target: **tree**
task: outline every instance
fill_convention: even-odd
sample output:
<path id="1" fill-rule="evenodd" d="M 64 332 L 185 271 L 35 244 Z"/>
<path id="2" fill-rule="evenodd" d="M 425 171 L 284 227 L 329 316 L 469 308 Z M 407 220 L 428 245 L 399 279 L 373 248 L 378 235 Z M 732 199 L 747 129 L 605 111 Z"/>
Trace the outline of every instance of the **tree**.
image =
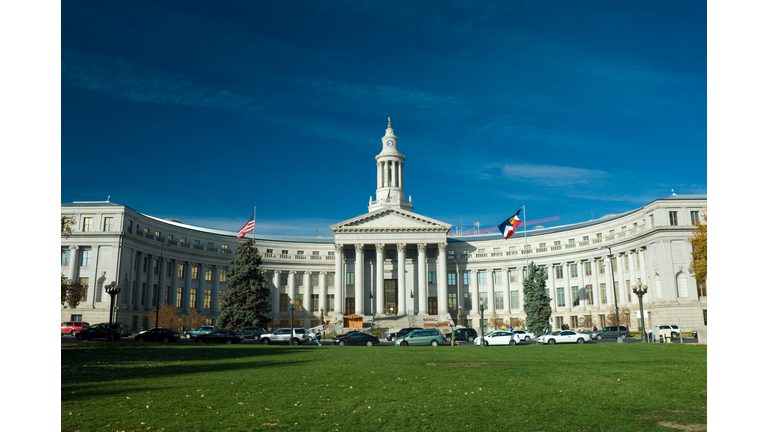
<path id="1" fill-rule="evenodd" d="M 198 327 L 204 323 L 206 318 L 195 309 L 190 309 L 188 313 L 181 318 L 183 327 L 190 329 L 193 329 Z"/>
<path id="2" fill-rule="evenodd" d="M 67 216 L 61 215 L 61 235 L 67 238 L 72 234 L 72 228 L 75 223 L 75 218 L 72 216 Z"/>
<path id="3" fill-rule="evenodd" d="M 514 330 L 522 328 L 524 321 L 519 318 L 510 318 L 509 321 L 509 325 L 510 329 Z"/>
<path id="4" fill-rule="evenodd" d="M 162 327 L 172 329 L 179 327 L 179 319 L 176 315 L 176 309 L 172 307 L 167 303 L 163 303 L 159 310 L 159 314 L 158 321 L 159 327 Z"/>
<path id="5" fill-rule="evenodd" d="M 619 312 L 620 325 L 625 326 L 629 329 L 630 323 L 630 318 L 631 312 L 628 307 L 620 307 Z M 606 316 L 605 321 L 606 326 L 616 326 L 616 310 L 615 306 L 611 306 L 610 310 Z"/>
<path id="6" fill-rule="evenodd" d="M 692 244 L 692 259 L 689 271 L 693 273 L 696 280 L 699 285 L 705 285 L 707 277 L 707 216 L 705 212 L 700 219 L 696 219 L 696 228 L 692 229 L 693 237 L 688 239 L 688 242 Z"/>
<path id="7" fill-rule="evenodd" d="M 86 286 L 78 282 L 73 281 L 67 278 L 62 273 L 61 278 L 61 305 L 67 304 L 72 308 L 76 308 L 82 300 L 82 298 L 85 294 Z"/>
<path id="8" fill-rule="evenodd" d="M 533 333 L 537 336 L 542 335 L 548 326 L 552 311 L 550 303 L 551 299 L 548 295 L 546 284 L 546 277 L 545 268 L 536 266 L 531 260 L 528 269 L 528 273 L 526 278 L 523 282 L 524 292 L 524 309 L 527 315 L 526 319 L 526 323 L 528 331 Z"/>
<path id="9" fill-rule="evenodd" d="M 271 319 L 268 315 L 271 311 L 270 290 L 267 286 L 262 271 L 260 267 L 262 263 L 261 257 L 253 239 L 248 239 L 238 245 L 237 254 L 227 272 L 227 292 L 222 294 L 220 305 L 220 314 L 218 320 L 218 326 L 235 330 L 240 330 L 245 327 L 256 326 L 264 327 Z"/>
<path id="10" fill-rule="evenodd" d="M 499 329 L 504 325 L 503 319 L 500 318 L 498 314 L 494 311 L 490 317 L 489 318 L 487 326 L 492 329 L 494 330 Z"/>

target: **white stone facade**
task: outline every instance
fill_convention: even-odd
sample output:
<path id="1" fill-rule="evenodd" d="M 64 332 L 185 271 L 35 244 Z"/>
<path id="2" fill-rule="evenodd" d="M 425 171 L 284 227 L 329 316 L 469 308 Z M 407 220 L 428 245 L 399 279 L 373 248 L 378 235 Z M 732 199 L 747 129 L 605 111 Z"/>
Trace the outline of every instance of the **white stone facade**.
<path id="1" fill-rule="evenodd" d="M 598 327 L 614 305 L 607 246 L 616 258 L 615 276 L 620 310 L 627 307 L 632 313 L 630 329 L 637 330 L 638 299 L 627 287 L 640 281 L 649 287 L 642 303 L 647 314 L 646 327 L 662 324 L 678 324 L 686 332 L 705 323 L 707 304 L 706 289 L 700 289 L 689 271 L 693 217 L 706 212 L 706 196 L 670 196 L 625 213 L 576 224 L 524 232 L 522 227 L 507 241 L 499 233 L 457 237 L 447 236 L 451 225 L 414 213 L 412 200 L 405 195 L 403 161 L 390 123 L 382 140 L 383 150 L 376 159 L 377 179 L 376 200 L 369 201 L 369 212 L 330 227 L 334 238 L 255 235 L 265 274 L 273 292 L 272 313 L 274 327 L 289 324 L 288 300 L 302 299 L 294 318 L 307 328 L 320 323 L 322 309 L 325 321 L 340 322 L 342 315 L 355 314 L 365 316 L 412 315 L 456 322 L 460 305 L 462 323 L 479 328 L 478 297 L 486 301 L 485 320 L 494 315 L 508 322 L 510 318 L 524 319 L 523 270 L 529 261 L 546 267 L 553 310 L 553 325 L 576 323 L 590 314 Z M 159 301 L 177 305 L 178 316 L 193 308 L 215 323 L 221 291 L 226 291 L 225 274 L 237 249 L 236 232 L 203 228 L 141 214 L 127 206 L 106 202 L 62 203 L 61 214 L 76 217 L 72 236 L 62 239 L 62 274 L 72 279 L 88 278 L 87 298 L 76 308 L 61 307 L 61 321 L 80 319 L 92 323 L 108 321 L 109 298 L 103 287 L 116 280 L 123 290 L 116 299 L 117 321 L 133 326 L 135 331 L 155 325 L 155 285 Z M 603 258 L 608 268 L 598 269 Z"/>

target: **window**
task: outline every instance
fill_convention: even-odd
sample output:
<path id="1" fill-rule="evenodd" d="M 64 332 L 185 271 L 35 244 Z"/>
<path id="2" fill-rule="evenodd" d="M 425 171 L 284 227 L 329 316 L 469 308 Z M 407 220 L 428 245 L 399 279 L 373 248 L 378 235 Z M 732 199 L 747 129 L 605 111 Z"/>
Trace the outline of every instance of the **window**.
<path id="1" fill-rule="evenodd" d="M 603 259 L 599 259 L 601 260 L 598 260 L 598 273 L 602 275 L 603 274 L 605 274 L 605 264 Z"/>
<path id="2" fill-rule="evenodd" d="M 192 270 L 191 277 L 193 279 L 197 279 L 198 277 L 198 270 L 199 270 L 198 266 L 193 266 L 191 270 Z"/>
<path id="3" fill-rule="evenodd" d="M 211 290 L 207 289 L 205 290 L 204 291 L 204 309 L 210 309 L 211 307 Z"/>
<path id="4" fill-rule="evenodd" d="M 513 309 L 518 309 L 520 308 L 519 299 L 519 292 L 518 290 L 514 290 L 510 292 L 510 308 Z"/>
<path id="5" fill-rule="evenodd" d="M 582 241 L 589 241 L 589 237 L 587 236 L 583 236 Z"/>
<path id="6" fill-rule="evenodd" d="M 170 298 L 170 293 L 171 287 L 169 286 L 165 286 L 164 295 L 164 303 L 169 304 Z"/>
<path id="7" fill-rule="evenodd" d="M 208 268 L 206 268 L 205 273 L 205 281 L 212 281 L 212 269 Z"/>
<path id="8" fill-rule="evenodd" d="M 462 254 L 466 256 L 470 255 L 470 253 L 471 253 L 469 249 L 464 249 L 462 253 Z"/>
<path id="9" fill-rule="evenodd" d="M 489 308 L 488 298 L 487 296 L 487 292 L 480 292 L 479 295 L 479 301 L 483 302 L 483 304 L 486 310 Z"/>
<path id="10" fill-rule="evenodd" d="M 635 268 L 640 268 L 640 264 L 639 260 L 640 256 L 640 252 L 638 250 L 638 252 L 634 254 L 635 260 Z"/>
<path id="11" fill-rule="evenodd" d="M 312 311 L 319 311 L 319 294 L 312 294 L 311 297 L 311 303 Z"/>
<path id="12" fill-rule="evenodd" d="M 557 265 L 556 267 L 555 265 L 555 278 L 558 279 L 563 279 L 563 269 L 561 265 Z"/>
<path id="13" fill-rule="evenodd" d="M 165 276 L 170 277 L 172 274 L 172 265 L 168 264 L 166 264 L 165 269 Z"/>
<path id="14" fill-rule="evenodd" d="M 574 263 L 569 265 L 570 267 L 570 277 L 577 277 L 578 275 L 578 273 L 577 268 L 578 270 L 578 265 Z"/>
<path id="15" fill-rule="evenodd" d="M 702 310 L 703 314 L 703 319 L 705 327 L 707 324 L 707 310 Z"/>
<path id="16" fill-rule="evenodd" d="M 563 326 L 563 317 L 555 317 L 555 328 L 557 329 L 561 329 Z"/>
<path id="17" fill-rule="evenodd" d="M 155 231 L 155 236 L 159 237 L 163 237 L 161 235 L 161 232 L 159 231 Z"/>
<path id="18" fill-rule="evenodd" d="M 677 211 L 670 211 L 669 214 L 670 225 L 673 226 L 678 226 Z"/>
<path id="19" fill-rule="evenodd" d="M 193 309 L 196 307 L 197 293 L 197 289 L 192 288 L 190 291 L 190 302 L 189 307 Z"/>
<path id="20" fill-rule="evenodd" d="M 80 279 L 79 277 L 79 282 L 84 288 L 83 292 L 83 296 L 80 298 L 81 302 L 86 302 L 87 300 L 89 284 L 89 278 L 87 277 L 81 277 Z"/>
<path id="21" fill-rule="evenodd" d="M 278 285 L 282 287 L 287 286 L 288 282 L 288 273 L 284 272 L 283 272 L 279 274 L 279 278 L 280 280 Z"/>
<path id="22" fill-rule="evenodd" d="M 517 282 L 517 269 L 510 269 L 509 272 L 509 281 L 512 283 Z"/>
<path id="23" fill-rule="evenodd" d="M 560 246 L 561 244 L 561 242 L 559 241 L 555 241 L 554 244 L 554 246 Z"/>
<path id="24" fill-rule="evenodd" d="M 168 235 L 166 236 L 168 240 L 172 240 L 174 239 L 174 235 L 170 234 L 166 234 Z"/>
<path id="25" fill-rule="evenodd" d="M 82 230 L 83 232 L 87 232 L 91 231 L 92 225 L 92 217 L 84 217 L 83 219 Z"/>
<path id="26" fill-rule="evenodd" d="M 228 250 L 228 245 L 224 244 L 222 244 L 221 247 L 222 250 Z"/>
<path id="27" fill-rule="evenodd" d="M 578 328 L 578 316 L 571 316 L 570 319 L 571 322 L 570 327 L 573 328 Z"/>
<path id="28" fill-rule="evenodd" d="M 176 308 L 180 308 L 184 305 L 182 303 L 183 299 L 183 295 L 184 287 L 179 286 L 178 288 L 177 286 L 176 303 Z"/>
<path id="29" fill-rule="evenodd" d="M 437 258 L 437 249 L 435 248 L 427 248 L 427 258 Z"/>
<path id="30" fill-rule="evenodd" d="M 557 306 L 564 307 L 565 305 L 565 300 L 564 287 L 558 287 L 556 288 L 557 296 Z"/>
<path id="31" fill-rule="evenodd" d="M 153 284 L 153 287 L 151 304 L 153 307 L 157 306 L 158 292 L 158 286 L 157 284 Z"/>
<path id="32" fill-rule="evenodd" d="M 611 258 L 611 264 L 612 272 L 616 273 L 617 264 L 617 260 L 616 256 L 615 256 Z"/>
<path id="33" fill-rule="evenodd" d="M 448 255 L 449 260 L 450 259 L 454 259 L 455 257 L 455 251 L 453 250 L 449 250 L 447 251 Z"/>
<path id="34" fill-rule="evenodd" d="M 295 312 L 304 312 L 303 303 L 304 294 L 295 294 L 297 306 L 296 304 L 295 308 Z"/>
<path id="35" fill-rule="evenodd" d="M 607 304 L 606 288 L 606 284 L 605 283 L 601 283 L 599 284 L 600 296 L 600 303 L 603 304 Z"/>
<path id="36" fill-rule="evenodd" d="M 609 236 L 612 237 L 614 236 L 615 232 L 614 230 L 609 230 Z"/>
<path id="37" fill-rule="evenodd" d="M 132 232 L 133 230 L 133 222 L 132 220 L 128 220 L 127 229 L 128 232 Z"/>
<path id="38" fill-rule="evenodd" d="M 329 287 L 333 287 L 335 284 L 335 274 L 333 273 L 328 273 L 326 276 L 326 285 Z"/>
<path id="39" fill-rule="evenodd" d="M 602 233 L 597 233 L 596 236 L 598 240 L 601 240 L 602 238 Z"/>
<path id="40" fill-rule="evenodd" d="M 692 211 L 690 212 L 691 220 L 691 225 L 695 225 L 697 220 L 699 219 L 699 212 L 697 211 Z"/>
<path id="41" fill-rule="evenodd" d="M 284 312 L 288 311 L 287 310 L 288 299 L 288 295 L 285 293 L 280 293 L 279 296 L 279 311 Z"/>
<path id="42" fill-rule="evenodd" d="M 90 266 L 91 260 L 91 256 L 92 250 L 89 248 L 84 248 L 81 254 L 81 266 Z"/>
<path id="43" fill-rule="evenodd" d="M 429 273 L 428 271 L 428 283 L 431 284 L 435 284 L 437 283 L 436 276 L 436 272 L 434 272 L 430 271 Z"/>
<path id="44" fill-rule="evenodd" d="M 333 312 L 335 307 L 335 295 L 333 294 L 327 294 L 326 297 L 326 312 Z"/>
<path id="45" fill-rule="evenodd" d="M 546 248 L 546 243 L 540 243 L 539 246 L 539 248 Z"/>
<path id="46" fill-rule="evenodd" d="M 145 227 L 144 229 L 144 233 L 149 233 L 150 229 L 149 231 L 149 228 Z"/>
<path id="47" fill-rule="evenodd" d="M 180 237 L 179 241 L 182 243 L 186 243 L 187 241 L 188 240 L 184 237 Z"/>
<path id="48" fill-rule="evenodd" d="M 464 293 L 463 307 L 466 312 L 467 315 L 469 312 L 472 308 L 472 294 L 468 292 Z"/>
<path id="49" fill-rule="evenodd" d="M 599 314 L 599 322 L 601 329 L 603 326 L 604 328 L 606 323 L 605 319 L 605 315 L 601 314 L 600 316 Z"/>
<path id="50" fill-rule="evenodd" d="M 577 286 L 572 286 L 571 289 L 571 295 L 572 305 L 578 305 L 579 303 L 579 287 Z"/>
<path id="51" fill-rule="evenodd" d="M 592 285 L 590 284 L 588 285 L 586 285 L 585 288 L 587 299 L 587 304 L 589 305 L 593 305 L 593 294 Z"/>
<path id="52" fill-rule="evenodd" d="M 296 286 L 303 286 L 303 277 L 304 276 L 295 278 Z M 308 274 L 305 271 L 304 275 Z"/>
<path id="53" fill-rule="evenodd" d="M 211 248 L 215 247 L 214 244 L 214 242 L 208 242 L 208 247 L 212 247 Z"/>
<path id="54" fill-rule="evenodd" d="M 485 249 L 478 249 L 477 252 L 479 254 L 485 254 Z"/>
<path id="55" fill-rule="evenodd" d="M 68 249 L 62 249 L 61 252 L 61 266 L 69 266 L 70 262 L 70 250 Z"/>
<path id="56" fill-rule="evenodd" d="M 463 283 L 464 286 L 470 286 L 471 284 L 471 272 L 466 271 L 462 273 Z"/>
<path id="57" fill-rule="evenodd" d="M 575 238 L 572 238 L 568 240 L 568 243 L 571 244 L 575 244 Z"/>
<path id="58" fill-rule="evenodd" d="M 194 245 L 200 245 L 200 241 L 199 240 L 195 240 L 193 241 Z"/>
<path id="59" fill-rule="evenodd" d="M 494 301 L 495 299 L 494 305 L 496 310 L 503 310 L 504 307 L 503 302 L 503 292 L 499 291 L 494 292 Z"/>
<path id="60" fill-rule="evenodd" d="M 335 256 L 335 251 L 328 251 L 328 254 L 326 255 L 331 256 Z"/>
<path id="61" fill-rule="evenodd" d="M 476 274 L 478 274 L 478 284 L 483 285 L 487 284 L 487 275 L 485 271 L 480 271 Z"/>
<path id="62" fill-rule="evenodd" d="M 502 281 L 501 274 L 502 274 L 501 271 L 495 270 L 493 272 L 493 283 L 498 286 L 499 285 L 500 285 Z"/>
<path id="63" fill-rule="evenodd" d="M 346 275 L 346 284 L 348 285 L 350 285 L 354 284 L 354 272 L 347 272 Z"/>
<path id="64" fill-rule="evenodd" d="M 585 262 L 583 263 L 585 276 L 590 276 L 592 275 L 591 262 Z"/>
<path id="65" fill-rule="evenodd" d="M 177 277 L 180 278 L 184 278 L 185 272 L 185 265 L 180 263 L 178 266 L 178 272 Z"/>
<path id="66" fill-rule="evenodd" d="M 153 264 L 153 273 L 154 275 L 158 275 L 159 273 L 159 260 L 154 259 L 152 260 Z"/>
<path id="67" fill-rule="evenodd" d="M 312 251 L 312 256 L 318 256 L 320 255 L 319 251 Z"/>
<path id="68" fill-rule="evenodd" d="M 297 255 L 304 255 L 304 251 L 297 251 Z"/>
<path id="69" fill-rule="evenodd" d="M 448 293 L 448 309 L 453 311 L 457 310 L 458 303 L 457 302 L 457 294 L 455 293 Z"/>
<path id="70" fill-rule="evenodd" d="M 345 249 L 345 259 L 348 260 L 352 260 L 356 259 L 356 253 L 354 249 Z"/>
<path id="71" fill-rule="evenodd" d="M 103 231 L 107 232 L 112 231 L 113 225 L 113 217 L 105 217 L 104 220 Z"/>
<path id="72" fill-rule="evenodd" d="M 311 286 L 319 286 L 319 274 L 315 273 L 312 273 L 310 276 L 310 282 Z"/>
<path id="73" fill-rule="evenodd" d="M 448 285 L 451 286 L 455 286 L 456 284 L 456 273 L 449 273 L 447 274 L 448 278 Z"/>

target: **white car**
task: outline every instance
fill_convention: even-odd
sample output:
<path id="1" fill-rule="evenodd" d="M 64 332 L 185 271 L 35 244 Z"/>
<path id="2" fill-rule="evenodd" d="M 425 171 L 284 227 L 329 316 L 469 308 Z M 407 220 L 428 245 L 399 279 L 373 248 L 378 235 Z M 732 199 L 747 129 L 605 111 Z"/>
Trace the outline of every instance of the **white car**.
<path id="1" fill-rule="evenodd" d="M 513 346 L 520 342 L 521 340 L 519 335 L 507 330 L 497 330 L 485 335 L 481 338 L 479 337 L 474 340 L 474 345 L 480 345 L 481 343 L 485 346 L 494 345 L 508 345 Z"/>
<path id="2" fill-rule="evenodd" d="M 590 335 L 576 332 L 571 330 L 566 330 L 562 331 L 559 331 L 552 334 L 547 334 L 540 336 L 537 340 L 538 343 L 548 344 L 565 343 L 574 343 L 581 344 L 585 342 L 591 341 Z"/>
<path id="3" fill-rule="evenodd" d="M 512 333 L 518 334 L 520 338 L 520 340 L 530 341 L 535 339 L 535 335 L 533 333 L 525 331 L 526 330 L 516 330 Z"/>

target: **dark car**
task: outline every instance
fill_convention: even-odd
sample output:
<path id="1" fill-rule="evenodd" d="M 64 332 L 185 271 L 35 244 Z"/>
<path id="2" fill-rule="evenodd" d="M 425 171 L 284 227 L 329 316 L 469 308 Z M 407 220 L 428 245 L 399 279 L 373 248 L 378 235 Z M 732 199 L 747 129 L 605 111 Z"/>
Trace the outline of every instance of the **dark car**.
<path id="1" fill-rule="evenodd" d="M 90 327 L 80 330 L 75 333 L 75 337 L 79 340 L 105 339 L 108 337 L 109 331 L 108 333 L 109 323 L 101 323 Z M 113 324 L 113 339 L 118 340 L 122 337 Z"/>
<path id="2" fill-rule="evenodd" d="M 196 337 L 200 335 L 207 334 L 217 329 L 217 327 L 212 325 L 205 325 L 196 328 L 192 330 L 185 331 L 185 336 L 188 340 Z"/>
<path id="3" fill-rule="evenodd" d="M 245 339 L 259 340 L 262 334 L 266 332 L 265 330 L 259 327 L 250 327 L 241 329 L 241 333 Z"/>
<path id="4" fill-rule="evenodd" d="M 139 342 L 152 342 L 156 341 L 165 343 L 174 342 L 181 338 L 181 334 L 178 331 L 166 328 L 156 327 L 140 332 L 134 337 L 134 341 Z"/>
<path id="5" fill-rule="evenodd" d="M 119 332 L 121 336 L 122 337 L 126 337 L 131 336 L 132 332 L 130 327 L 124 324 L 120 323 L 112 323 L 112 329 Z"/>
<path id="6" fill-rule="evenodd" d="M 417 327 L 414 327 L 410 328 L 404 328 L 399 331 L 395 333 L 391 333 L 387 336 L 387 340 L 389 341 L 393 341 L 400 337 L 407 335 L 409 333 L 414 330 L 420 330 L 422 329 Z"/>
<path id="7" fill-rule="evenodd" d="M 221 343 L 232 344 L 241 342 L 244 338 L 242 334 L 232 330 L 222 329 L 218 329 L 213 332 L 195 337 L 195 343 Z"/>
<path id="8" fill-rule="evenodd" d="M 475 329 L 469 328 L 460 328 L 455 330 L 456 332 L 456 339 L 469 342 L 473 342 L 478 335 Z M 447 333 L 443 335 L 444 342 L 451 342 L 452 333 Z"/>
<path id="9" fill-rule="evenodd" d="M 596 332 L 592 332 L 590 336 L 594 340 L 600 340 L 604 338 L 619 338 L 619 332 L 616 326 L 607 326 L 609 327 L 604 327 Z M 620 326 L 620 332 L 622 337 L 629 337 L 629 329 L 625 326 Z"/>
<path id="10" fill-rule="evenodd" d="M 371 346 L 380 342 L 378 337 L 371 335 L 367 333 L 359 332 L 352 332 L 342 335 L 336 336 L 333 341 L 334 345 L 344 346 L 347 345 L 364 345 Z"/>

